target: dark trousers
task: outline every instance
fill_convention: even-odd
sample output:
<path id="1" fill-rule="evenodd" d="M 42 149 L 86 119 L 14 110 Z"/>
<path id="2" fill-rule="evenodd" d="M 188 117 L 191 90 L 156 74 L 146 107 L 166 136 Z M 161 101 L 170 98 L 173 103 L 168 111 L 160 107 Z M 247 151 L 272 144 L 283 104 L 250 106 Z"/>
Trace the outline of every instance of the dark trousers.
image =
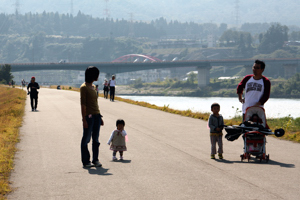
<path id="1" fill-rule="evenodd" d="M 115 93 L 115 87 L 110 87 L 110 100 L 114 101 Z"/>
<path id="2" fill-rule="evenodd" d="M 106 98 L 107 100 L 108 96 L 108 87 L 104 87 L 104 91 L 103 89 L 104 94 L 104 98 Z"/>
<path id="3" fill-rule="evenodd" d="M 118 151 L 114 150 L 116 151 L 113 151 L 113 156 L 117 156 L 116 155 Z M 123 156 L 123 151 L 119 151 L 120 156 Z"/>
<path id="4" fill-rule="evenodd" d="M 38 108 L 37 107 L 38 101 L 38 96 L 36 95 L 30 95 L 31 104 L 31 108 L 34 109 Z"/>
<path id="5" fill-rule="evenodd" d="M 90 154 L 88 148 L 88 144 L 92 137 L 92 147 L 93 157 L 92 162 L 94 162 L 99 161 L 98 157 L 99 153 L 99 148 L 100 144 L 99 140 L 100 128 L 102 120 L 100 114 L 96 114 L 98 115 L 92 115 L 90 119 L 87 115 L 86 118 L 88 124 L 88 128 L 84 128 L 83 131 L 83 136 L 81 142 L 81 156 L 82 162 L 84 165 L 90 163 Z"/>

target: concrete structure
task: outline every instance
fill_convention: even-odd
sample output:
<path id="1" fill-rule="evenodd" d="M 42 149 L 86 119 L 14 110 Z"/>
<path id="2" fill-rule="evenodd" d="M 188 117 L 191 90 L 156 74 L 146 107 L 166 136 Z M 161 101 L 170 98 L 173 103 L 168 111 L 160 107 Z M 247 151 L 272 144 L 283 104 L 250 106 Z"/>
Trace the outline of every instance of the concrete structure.
<path id="1" fill-rule="evenodd" d="M 224 66 L 231 67 L 229 66 L 248 65 L 252 65 L 254 61 L 253 59 L 231 59 L 229 60 L 207 60 L 185 61 L 163 62 L 120 62 L 116 63 L 108 62 L 94 62 L 72 63 L 14 63 L 10 64 L 12 72 L 20 71 L 41 70 L 79 70 L 84 71 L 86 67 L 92 65 L 101 68 L 101 72 L 107 74 L 107 77 L 109 77 L 113 74 L 138 71 L 142 70 L 161 69 L 169 68 L 169 69 L 181 67 L 195 67 L 199 70 L 198 77 L 199 86 L 206 86 L 209 82 L 209 70 L 211 66 Z M 280 58 L 276 59 L 264 59 L 267 65 L 275 65 L 293 66 L 299 67 L 300 59 L 292 58 Z M 286 73 L 294 73 L 289 70 L 295 70 L 295 67 L 293 68 L 287 67 Z"/>
<path id="2" fill-rule="evenodd" d="M 199 87 L 203 87 L 209 84 L 210 79 L 209 72 L 211 68 L 211 66 L 210 65 L 206 65 L 206 66 L 197 67 L 198 75 L 197 73 L 198 81 L 198 85 Z"/>

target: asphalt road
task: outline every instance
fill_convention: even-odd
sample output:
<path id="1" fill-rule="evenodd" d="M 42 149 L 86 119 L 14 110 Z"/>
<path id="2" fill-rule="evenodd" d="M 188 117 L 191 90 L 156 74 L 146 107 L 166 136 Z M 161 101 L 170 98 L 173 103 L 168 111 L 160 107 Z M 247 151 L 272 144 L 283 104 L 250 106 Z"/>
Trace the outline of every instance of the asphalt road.
<path id="1" fill-rule="evenodd" d="M 82 167 L 80 156 L 80 144 L 82 133 L 82 127 L 78 92 L 49 89 L 41 88 L 39 95 L 38 112 L 31 112 L 30 103 L 28 97 L 23 125 L 20 130 L 21 139 L 15 161 L 15 169 L 12 173 L 11 178 L 12 186 L 15 190 L 9 195 L 8 199 L 101 199 L 265 199 L 300 199 L 300 144 L 281 140 L 267 136 L 267 154 L 271 154 L 269 163 L 258 161 L 254 159 L 242 163 L 239 156 L 243 151 L 243 143 L 241 138 L 231 143 L 224 138 L 224 160 L 210 160 L 210 143 L 207 122 L 125 103 L 117 101 L 113 102 L 99 97 L 99 104 L 104 123 L 100 132 L 100 161 L 104 167 L 86 169 Z M 125 161 L 112 162 L 112 153 L 106 143 L 111 133 L 115 128 L 115 121 L 119 118 L 125 119 L 125 129 L 128 134 L 127 150 L 124 154 Z"/>

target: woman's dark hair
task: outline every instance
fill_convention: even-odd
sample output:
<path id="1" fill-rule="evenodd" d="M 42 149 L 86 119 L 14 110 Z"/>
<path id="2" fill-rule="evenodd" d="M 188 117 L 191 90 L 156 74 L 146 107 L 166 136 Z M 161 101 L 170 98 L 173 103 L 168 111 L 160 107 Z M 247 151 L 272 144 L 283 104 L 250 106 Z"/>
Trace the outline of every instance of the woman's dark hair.
<path id="1" fill-rule="evenodd" d="M 118 124 L 121 124 L 125 126 L 125 121 L 122 119 L 118 119 L 116 122 L 116 126 L 118 126 Z"/>
<path id="2" fill-rule="evenodd" d="M 91 83 L 96 80 L 97 80 L 98 76 L 99 78 L 99 73 L 100 73 L 98 68 L 94 66 L 90 66 L 86 69 L 85 74 L 85 82 L 90 83 Z"/>

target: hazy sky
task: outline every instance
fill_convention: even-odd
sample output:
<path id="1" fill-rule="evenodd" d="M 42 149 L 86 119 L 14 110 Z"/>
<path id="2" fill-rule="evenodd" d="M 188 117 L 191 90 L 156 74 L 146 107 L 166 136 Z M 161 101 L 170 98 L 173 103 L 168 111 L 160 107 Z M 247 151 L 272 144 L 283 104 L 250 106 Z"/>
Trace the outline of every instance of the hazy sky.
<path id="1" fill-rule="evenodd" d="M 177 20 L 182 22 L 191 21 L 201 23 L 211 22 L 216 23 L 240 24 L 248 22 L 279 22 L 286 25 L 296 25 L 300 26 L 300 0 L 287 0 L 283 1 L 277 0 L 224 0 L 151 0 L 147 1 L 135 0 L 50 0 L 0 0 L 0 13 L 14 13 L 15 11 L 17 2 L 19 2 L 19 11 L 23 14 L 28 12 L 39 13 L 44 11 L 49 12 L 70 13 L 72 9 L 75 16 L 79 10 L 83 13 L 102 18 L 108 16 L 112 18 L 141 21 L 150 21 L 162 17 L 166 18 L 168 21 L 173 20 Z M 73 7 L 70 5 L 73 1 Z"/>

